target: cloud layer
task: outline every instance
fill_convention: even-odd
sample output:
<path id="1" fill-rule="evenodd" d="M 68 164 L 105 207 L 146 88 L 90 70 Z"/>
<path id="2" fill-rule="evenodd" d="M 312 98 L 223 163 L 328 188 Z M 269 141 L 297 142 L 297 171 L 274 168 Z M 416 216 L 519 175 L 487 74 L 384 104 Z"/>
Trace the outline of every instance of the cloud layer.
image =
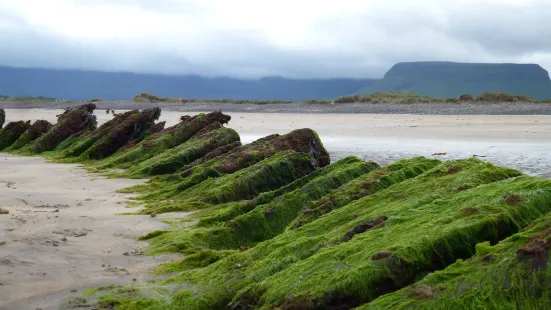
<path id="1" fill-rule="evenodd" d="M 451 61 L 537 63 L 551 70 L 551 22 L 551 0 L 460 0 L 452 1 L 430 0 L 316 0 L 283 0 L 275 1 L 235 0 L 231 1 L 217 0 L 89 0 L 85 1 L 67 0 L 0 0 L 0 65 L 90 69 L 160 73 L 185 73 L 247 77 L 274 75 L 290 77 L 380 77 L 394 62 L 428 60 L 447 60 Z"/>

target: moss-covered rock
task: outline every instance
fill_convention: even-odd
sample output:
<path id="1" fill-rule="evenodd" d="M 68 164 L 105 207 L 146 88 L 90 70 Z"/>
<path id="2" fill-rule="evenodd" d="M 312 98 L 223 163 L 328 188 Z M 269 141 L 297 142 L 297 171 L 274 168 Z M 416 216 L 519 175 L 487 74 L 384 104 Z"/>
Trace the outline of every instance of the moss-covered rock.
<path id="1" fill-rule="evenodd" d="M 30 121 L 18 121 L 16 122 L 11 122 L 6 125 L 0 132 L 0 151 L 1 151 L 7 148 L 17 141 L 18 138 L 25 133 L 30 126 L 31 126 Z"/>
<path id="2" fill-rule="evenodd" d="M 288 228 L 294 229 L 302 226 L 318 218 L 323 215 L 348 204 L 353 201 L 375 193 L 398 183 L 417 176 L 433 168 L 437 165 L 442 164 L 439 160 L 420 157 L 409 159 L 404 159 L 372 172 L 343 185 L 337 190 L 327 194 L 319 199 L 310 201 L 303 211 L 301 215 L 294 220 Z"/>
<path id="3" fill-rule="evenodd" d="M 474 256 L 465 260 L 460 260 L 440 271 L 430 274 L 420 281 L 408 287 L 379 298 L 358 308 L 358 310 L 377 309 L 457 309 L 464 310 L 477 308 L 482 309 L 547 309 L 551 308 L 550 292 L 547 288 L 551 278 L 551 274 L 548 264 L 550 259 L 551 215 L 548 213 L 520 232 L 492 246 L 487 241 L 476 245 L 476 252 Z"/>
<path id="4" fill-rule="evenodd" d="M 186 270 L 166 281 L 187 283 L 190 287 L 202 289 L 192 292 L 182 287 L 170 304 L 191 309 L 208 309 L 227 306 L 230 302 L 230 308 L 296 308 L 313 309 L 338 307 L 351 308 L 368 302 L 379 296 L 408 285 L 427 272 L 444 268 L 459 258 L 466 258 L 474 253 L 476 244 L 483 241 L 496 242 L 528 224 L 543 213 L 551 210 L 550 181 L 526 176 L 518 177 L 520 173 L 510 169 L 499 168 L 475 159 L 445 162 L 416 177 L 410 178 L 340 207 L 299 228 L 286 231 L 249 249 L 224 257 L 205 267 Z M 520 195 L 521 201 L 513 207 L 502 198 L 511 193 Z M 479 210 L 475 215 L 467 216 L 461 211 L 467 207 Z M 167 300 L 150 302 L 160 305 L 166 305 Z M 170 235 L 165 233 L 158 236 L 158 241 Z M 357 232 L 347 239 L 351 231 Z M 174 235 L 172 241 L 180 240 Z"/>
<path id="5" fill-rule="evenodd" d="M 2 129 L 5 122 L 5 111 L 4 109 L 0 109 L 0 129 Z"/>
<path id="6" fill-rule="evenodd" d="M 169 247 L 183 249 L 188 253 L 193 251 L 207 248 L 214 249 L 236 249 L 243 246 L 250 246 L 256 243 L 273 237 L 281 233 L 289 223 L 301 213 L 301 209 L 311 200 L 319 198 L 351 180 L 369 172 L 379 167 L 376 163 L 362 161 L 354 157 L 349 157 L 340 160 L 333 164 L 317 170 L 298 179 L 283 187 L 284 191 L 279 189 L 261 194 L 265 196 L 277 191 L 281 194 L 269 202 L 257 205 L 236 203 L 225 207 L 209 219 L 203 221 L 201 227 L 191 230 L 181 231 L 177 230 L 163 235 L 160 239 L 171 240 L 169 244 L 164 244 L 157 239 L 156 247 Z M 206 222 L 211 223 L 210 227 L 205 227 Z"/>
<path id="7" fill-rule="evenodd" d="M 222 175 L 212 169 L 200 167 L 195 167 L 192 172 L 184 181 L 167 186 L 157 191 L 137 198 L 147 201 L 145 213 L 154 213 L 180 211 L 209 208 L 217 205 L 236 201 L 252 199 L 262 193 L 274 190 L 292 182 L 297 179 L 314 171 L 310 157 L 305 154 L 289 150 L 277 154 L 255 164 L 231 174 Z M 171 203 L 165 202 L 170 197 Z"/>
<path id="8" fill-rule="evenodd" d="M 110 156 L 125 145 L 134 141 L 141 141 L 150 128 L 154 125 L 154 123 L 160 116 L 161 112 L 161 108 L 151 108 L 138 113 L 132 114 L 124 119 L 111 130 L 103 136 L 87 151 L 90 159 L 101 159 Z"/>
<path id="9" fill-rule="evenodd" d="M 37 120 L 9 147 L 5 151 L 13 151 L 18 150 L 22 148 L 30 143 L 34 141 L 47 132 L 52 126 L 52 124 L 45 120 Z"/>
<path id="10" fill-rule="evenodd" d="M 230 121 L 231 117 L 220 112 L 212 112 L 207 114 L 203 113 L 195 116 L 184 116 L 178 124 L 151 135 L 134 147 L 122 153 L 111 156 L 98 164 L 97 168 L 101 169 L 117 167 L 120 168 L 126 168 L 131 167 L 134 163 L 138 163 L 162 153 L 167 150 L 177 146 L 185 142 L 202 130 L 206 132 L 206 128 L 213 129 L 217 128 L 208 126 L 215 123 L 222 124 L 226 124 Z"/>
<path id="11" fill-rule="evenodd" d="M 32 153 L 40 153 L 53 150 L 66 139 L 72 136 L 77 136 L 82 133 L 97 125 L 96 116 L 92 114 L 96 107 L 96 104 L 89 103 L 74 109 L 68 109 L 62 114 L 58 116 L 58 122 L 46 133 L 25 148 L 25 151 Z"/>
<path id="12" fill-rule="evenodd" d="M 127 173 L 131 175 L 134 171 L 137 175 L 150 175 L 167 174 L 177 172 L 184 166 L 210 153 L 235 144 L 236 143 L 240 145 L 240 138 L 237 132 L 232 129 L 222 127 L 217 121 L 218 129 L 212 130 L 197 134 L 187 141 L 156 156 L 144 161 L 129 169 Z"/>

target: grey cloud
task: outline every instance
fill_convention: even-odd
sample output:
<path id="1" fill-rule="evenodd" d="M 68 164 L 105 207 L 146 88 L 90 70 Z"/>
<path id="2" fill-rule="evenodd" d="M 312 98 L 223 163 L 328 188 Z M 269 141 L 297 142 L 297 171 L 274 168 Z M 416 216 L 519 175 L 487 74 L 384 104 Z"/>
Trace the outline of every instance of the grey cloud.
<path id="1" fill-rule="evenodd" d="M 456 13 L 449 16 L 450 21 L 447 31 L 448 35 L 463 41 L 475 43 L 483 47 L 494 55 L 503 56 L 516 56 L 529 53 L 544 52 L 551 52 L 551 41 L 547 39 L 551 37 L 551 24 L 547 21 L 551 20 L 551 2 L 544 0 L 538 0 L 515 8 L 496 4 L 491 5 L 480 3 L 474 11 L 458 7 Z"/>
<path id="2" fill-rule="evenodd" d="M 310 51 L 278 48 L 270 43 L 263 33 L 253 29 L 239 32 L 223 29 L 205 34 L 199 42 L 182 42 L 198 46 L 200 58 L 189 58 L 167 49 L 158 48 L 154 42 L 113 42 L 108 45 L 89 45 L 78 43 L 32 27 L 23 20 L 6 12 L 0 12 L 0 19 L 16 26 L 0 32 L 0 42 L 9 48 L 0 49 L 0 64 L 57 68 L 73 68 L 177 74 L 177 73 L 250 77 L 268 76 L 307 77 L 380 77 L 394 63 L 402 61 L 427 60 L 440 60 L 486 62 L 514 62 L 523 56 L 538 53 L 551 53 L 551 25 L 543 22 L 551 17 L 551 3 L 543 1 L 533 1 L 533 6 L 525 10 L 505 9 L 487 5 L 477 5 L 476 10 L 466 6 L 451 5 L 444 3 L 426 10 L 421 7 L 411 6 L 398 9 L 381 5 L 378 9 L 349 16 L 332 16 L 318 21 L 314 26 L 311 40 L 314 47 Z M 176 9 L 193 14 L 208 14 L 208 10 L 201 7 L 198 2 L 169 0 L 155 1 L 144 1 L 116 0 L 118 4 L 131 5 L 161 13 Z M 92 0 L 98 5 L 108 0 Z"/>

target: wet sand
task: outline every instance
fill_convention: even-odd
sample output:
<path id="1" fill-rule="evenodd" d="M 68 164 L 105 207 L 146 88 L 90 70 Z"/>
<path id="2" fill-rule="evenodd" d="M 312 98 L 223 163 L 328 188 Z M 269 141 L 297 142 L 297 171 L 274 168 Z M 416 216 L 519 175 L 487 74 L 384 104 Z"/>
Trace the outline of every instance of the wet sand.
<path id="1" fill-rule="evenodd" d="M 151 231 L 168 227 L 158 219 L 147 216 L 123 216 L 115 214 L 134 210 L 125 207 L 124 199 L 131 196 L 116 193 L 117 189 L 141 183 L 135 180 L 111 180 L 88 174 L 77 165 L 46 163 L 43 159 L 35 157 L 17 157 L 0 153 L 0 207 L 10 214 L 0 214 L 0 309 L 57 309 L 58 302 L 65 297 L 78 294 L 75 290 L 80 290 L 93 286 L 113 284 L 144 283 L 153 279 L 151 269 L 164 261 L 177 258 L 175 254 L 154 257 L 140 255 L 140 248 L 146 246 L 146 242 L 136 242 L 138 237 Z"/>
<path id="2" fill-rule="evenodd" d="M 316 130 L 334 160 L 350 155 L 384 164 L 403 158 L 422 156 L 450 159 L 464 158 L 476 155 L 483 160 L 490 161 L 498 165 L 514 168 L 532 175 L 551 177 L 551 157 L 547 156 L 551 148 L 551 115 L 422 115 L 400 114 L 303 114 L 281 113 L 228 113 L 233 117 L 228 126 L 239 132 L 243 143 L 248 143 L 258 138 L 274 133 L 284 134 L 294 129 L 307 127 Z M 6 115 L 8 120 L 28 119 L 33 120 L 44 118 L 52 122 L 56 121 L 55 114 L 59 114 L 63 110 L 41 109 L 8 109 Z M 160 120 L 166 120 L 169 126 L 177 123 L 182 114 L 194 115 L 200 112 L 187 113 L 172 111 L 163 111 Z M 99 109 L 96 114 L 100 123 L 110 120 L 113 116 Z M 436 153 L 447 153 L 445 155 L 431 155 Z"/>

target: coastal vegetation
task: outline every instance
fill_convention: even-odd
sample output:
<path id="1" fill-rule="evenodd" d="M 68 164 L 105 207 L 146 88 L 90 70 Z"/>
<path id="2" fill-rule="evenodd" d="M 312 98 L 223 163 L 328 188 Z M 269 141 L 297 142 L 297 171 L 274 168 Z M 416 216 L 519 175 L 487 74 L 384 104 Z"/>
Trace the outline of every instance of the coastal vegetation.
<path id="1" fill-rule="evenodd" d="M 396 92 L 390 91 L 388 92 L 377 92 L 370 95 L 363 95 L 345 96 L 334 99 L 318 99 L 306 100 L 299 102 L 276 100 L 267 101 L 265 100 L 245 100 L 223 99 L 196 99 L 176 98 L 160 97 L 146 93 L 141 93 L 133 98 L 133 102 L 152 103 L 180 103 L 185 104 L 199 102 L 219 103 L 240 104 L 264 104 L 287 103 L 323 104 L 370 103 L 393 103 L 402 104 L 425 103 L 512 103 L 516 102 L 529 103 L 549 103 L 551 99 L 539 101 L 525 95 L 515 95 L 502 92 L 484 92 L 480 96 L 475 97 L 469 94 L 464 94 L 457 97 L 443 98 L 424 96 L 411 92 Z"/>
<path id="2" fill-rule="evenodd" d="M 234 99 L 212 99 L 163 97 L 144 92 L 133 97 L 132 101 L 136 103 L 159 103 L 157 104 L 169 103 L 189 104 L 198 103 L 250 104 L 262 105 L 277 104 L 291 104 L 295 103 L 312 104 L 326 104 L 369 103 L 373 104 L 380 103 L 412 104 L 421 103 L 513 103 L 517 102 L 522 103 L 551 103 L 551 98 L 542 100 L 538 100 L 526 95 L 516 95 L 503 92 L 484 92 L 477 97 L 470 94 L 463 94 L 457 97 L 442 98 L 429 96 L 425 96 L 412 92 L 400 92 L 389 91 L 385 92 L 376 92 L 369 95 L 358 95 L 344 96 L 331 99 L 311 99 L 299 101 L 283 100 L 256 100 Z M 0 101 L 21 102 L 27 102 L 31 103 L 40 102 L 67 102 L 53 98 L 37 97 L 13 98 L 6 96 L 0 96 Z M 85 100 L 86 103 L 100 103 L 105 100 L 99 98 Z"/>
<path id="3" fill-rule="evenodd" d="M 99 126 L 93 113 L 96 105 L 89 103 L 59 115 L 56 125 L 45 122 L 10 122 L 0 133 L 0 145 L 4 151 L 25 155 L 39 155 L 56 162 L 82 163 L 92 172 L 114 178 L 148 178 L 149 182 L 124 189 L 120 192 L 137 194 L 130 203 L 142 208 L 129 208 L 127 216 L 193 211 L 188 217 L 170 220 L 170 229 L 151 232 L 139 238 L 150 243 L 143 255 L 171 252 L 181 253 L 183 258 L 156 266 L 155 272 L 160 278 L 155 282 L 121 286 L 113 285 L 88 289 L 82 295 L 88 306 L 100 309 L 427 309 L 441 308 L 452 309 L 546 308 L 550 306 L 548 285 L 551 274 L 548 267 L 551 230 L 551 180 L 530 176 L 474 158 L 446 161 L 422 157 L 407 158 L 385 166 L 351 156 L 333 161 L 316 132 L 305 127 L 282 135 L 272 134 L 248 144 L 242 143 L 238 133 L 224 126 L 232 117 L 219 111 L 181 117 L 179 124 L 166 128 L 159 120 L 161 108 L 128 111 Z M 500 98 L 504 95 L 486 94 L 485 99 Z"/>

